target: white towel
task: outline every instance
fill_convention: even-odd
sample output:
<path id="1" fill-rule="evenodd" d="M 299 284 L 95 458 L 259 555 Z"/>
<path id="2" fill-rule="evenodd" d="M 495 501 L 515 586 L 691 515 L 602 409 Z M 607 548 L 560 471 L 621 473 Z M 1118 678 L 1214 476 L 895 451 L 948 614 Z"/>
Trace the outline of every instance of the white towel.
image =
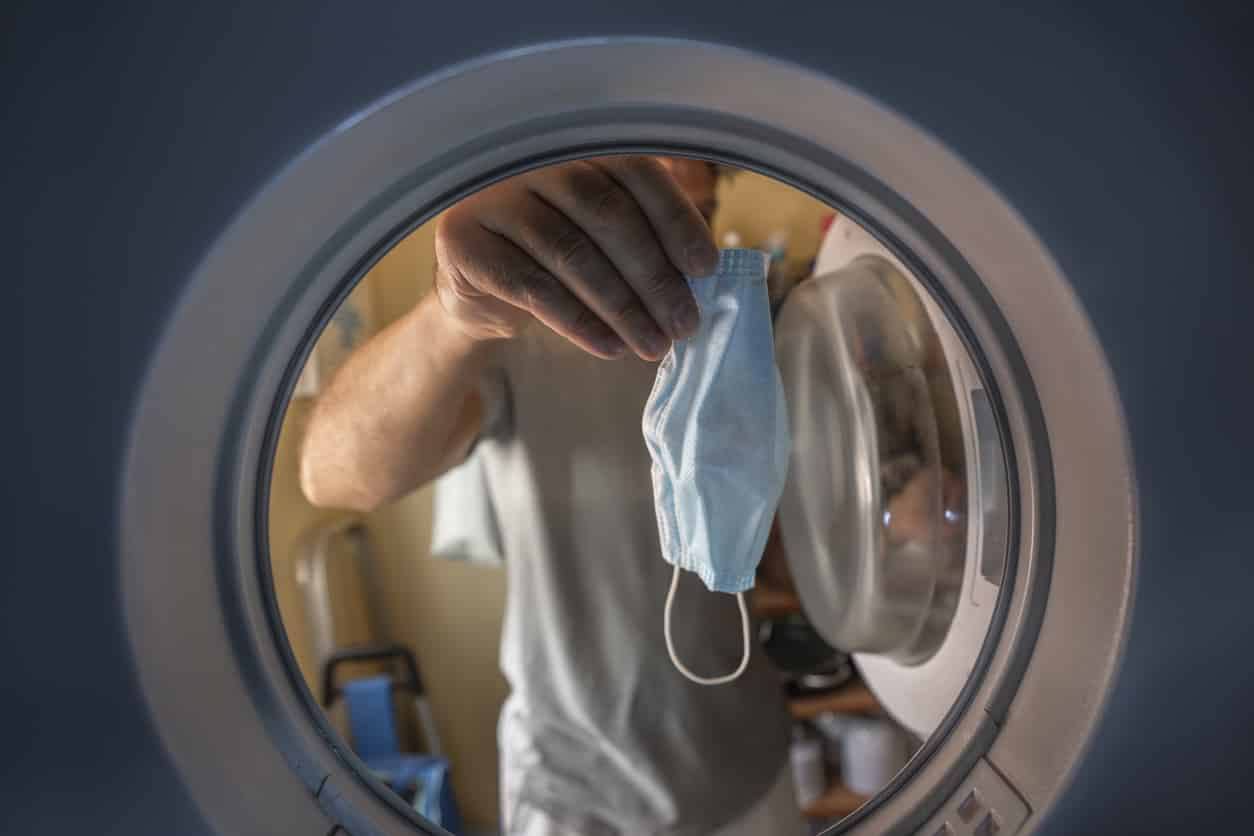
<path id="1" fill-rule="evenodd" d="M 501 565 L 504 559 L 497 516 L 489 493 L 482 458 L 473 450 L 463 463 L 449 470 L 435 482 L 431 555 L 440 558 L 486 565 Z"/>

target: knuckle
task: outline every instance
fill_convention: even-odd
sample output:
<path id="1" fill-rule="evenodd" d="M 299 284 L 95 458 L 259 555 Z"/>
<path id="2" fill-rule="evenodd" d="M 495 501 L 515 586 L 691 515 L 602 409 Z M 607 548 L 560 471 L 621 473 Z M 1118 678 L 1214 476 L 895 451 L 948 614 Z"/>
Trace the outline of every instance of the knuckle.
<path id="1" fill-rule="evenodd" d="M 464 212 L 450 211 L 441 217 L 437 223 L 434 238 L 434 249 L 438 262 L 447 265 L 459 265 L 465 261 L 464 256 L 470 245 L 471 232 L 470 226 L 474 219 Z"/>
<path id="2" fill-rule="evenodd" d="M 533 311 L 547 306 L 553 298 L 555 282 L 554 277 L 537 264 L 533 263 L 519 273 L 508 272 L 502 275 L 501 281 L 510 283 L 510 293 L 528 309 Z"/>
<path id="3" fill-rule="evenodd" d="M 602 185 L 595 191 L 588 195 L 586 201 L 588 209 L 592 216 L 602 223 L 612 222 L 621 217 L 629 208 L 627 195 L 617 186 L 611 183 Z"/>
<path id="4" fill-rule="evenodd" d="M 599 223 L 606 223 L 620 218 L 629 208 L 629 197 L 614 181 L 591 165 L 571 169 L 568 176 L 568 185 L 576 204 L 580 207 Z"/>
<path id="5" fill-rule="evenodd" d="M 455 265 L 442 262 L 437 259 L 437 268 L 435 286 L 436 290 L 442 294 L 442 298 L 451 300 L 464 298 L 470 293 L 471 286 L 469 281 L 460 268 Z"/>
<path id="6" fill-rule="evenodd" d="M 435 289 L 442 294 L 441 298 L 450 300 L 466 296 L 472 285 L 455 255 L 437 237 L 435 249 Z"/>
<path id="7" fill-rule="evenodd" d="M 454 264 L 442 263 L 437 259 L 436 280 L 433 287 L 438 300 L 445 311 L 456 316 L 470 315 L 482 305 L 486 293 L 478 289 L 462 269 Z"/>
<path id="8" fill-rule="evenodd" d="M 624 295 L 620 298 L 612 300 L 609 304 L 609 308 L 615 321 L 625 323 L 637 322 L 647 315 L 637 299 L 629 295 Z"/>
<path id="9" fill-rule="evenodd" d="M 659 266 L 646 274 L 640 285 L 641 292 L 651 297 L 668 297 L 677 295 L 680 288 L 678 281 L 678 275 L 670 268 L 666 266 Z"/>
<path id="10" fill-rule="evenodd" d="M 593 255 L 588 238 L 579 230 L 572 226 L 564 229 L 556 234 L 552 239 L 551 244 L 556 261 L 559 267 L 577 271 L 588 266 L 592 259 Z"/>
<path id="11" fill-rule="evenodd" d="M 465 274 L 467 290 L 474 296 L 488 296 L 512 302 L 517 300 L 524 284 L 524 279 L 514 270 L 508 269 L 503 265 L 485 263 L 482 270 L 473 275 Z"/>

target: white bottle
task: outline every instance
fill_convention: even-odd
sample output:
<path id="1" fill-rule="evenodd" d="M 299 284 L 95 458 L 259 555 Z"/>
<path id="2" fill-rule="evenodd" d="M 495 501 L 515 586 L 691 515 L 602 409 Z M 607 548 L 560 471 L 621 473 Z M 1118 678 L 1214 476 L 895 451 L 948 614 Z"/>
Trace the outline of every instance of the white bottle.
<path id="1" fill-rule="evenodd" d="M 885 786 L 906 763 L 909 759 L 908 741 L 896 726 L 884 719 L 864 718 L 848 725 L 842 736 L 841 766 L 843 782 L 848 789 L 865 796 L 873 795 Z"/>
<path id="2" fill-rule="evenodd" d="M 827 779 L 822 741 L 808 732 L 802 724 L 794 726 L 792 743 L 790 749 L 790 762 L 799 806 L 804 809 L 821 797 L 827 788 Z"/>

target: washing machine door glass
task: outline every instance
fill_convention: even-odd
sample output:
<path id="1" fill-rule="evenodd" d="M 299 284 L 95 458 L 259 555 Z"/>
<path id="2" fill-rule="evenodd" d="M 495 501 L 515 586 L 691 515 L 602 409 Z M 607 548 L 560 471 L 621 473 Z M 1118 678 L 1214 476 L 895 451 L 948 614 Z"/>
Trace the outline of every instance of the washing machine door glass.
<path id="1" fill-rule="evenodd" d="M 777 355 L 789 404 L 794 445 L 789 479 L 780 508 L 781 535 L 806 613 L 827 641 L 847 652 L 878 654 L 905 665 L 919 664 L 936 652 L 952 622 L 962 581 L 964 563 L 960 429 L 945 427 L 960 438 L 949 463 L 942 454 L 942 424 L 949 415 L 937 405 L 953 395 L 940 342 L 908 280 L 885 258 L 865 254 L 841 269 L 803 282 L 785 302 L 776 324 Z"/>

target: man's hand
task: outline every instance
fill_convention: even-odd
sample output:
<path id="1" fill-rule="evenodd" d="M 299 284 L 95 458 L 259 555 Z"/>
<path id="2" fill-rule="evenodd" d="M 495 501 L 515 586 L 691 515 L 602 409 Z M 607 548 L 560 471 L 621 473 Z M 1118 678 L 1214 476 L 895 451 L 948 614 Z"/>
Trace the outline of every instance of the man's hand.
<path id="1" fill-rule="evenodd" d="M 516 337 L 534 317 L 591 354 L 604 358 L 620 356 L 627 347 L 646 360 L 660 359 L 672 341 L 693 335 L 700 316 L 683 274 L 706 275 L 716 268 L 718 255 L 710 230 L 700 214 L 660 162 L 648 157 L 626 156 L 565 163 L 517 176 L 469 197 L 447 212 L 438 223 L 435 244 L 437 267 L 435 287 L 442 308 L 463 333 L 480 340 Z"/>

